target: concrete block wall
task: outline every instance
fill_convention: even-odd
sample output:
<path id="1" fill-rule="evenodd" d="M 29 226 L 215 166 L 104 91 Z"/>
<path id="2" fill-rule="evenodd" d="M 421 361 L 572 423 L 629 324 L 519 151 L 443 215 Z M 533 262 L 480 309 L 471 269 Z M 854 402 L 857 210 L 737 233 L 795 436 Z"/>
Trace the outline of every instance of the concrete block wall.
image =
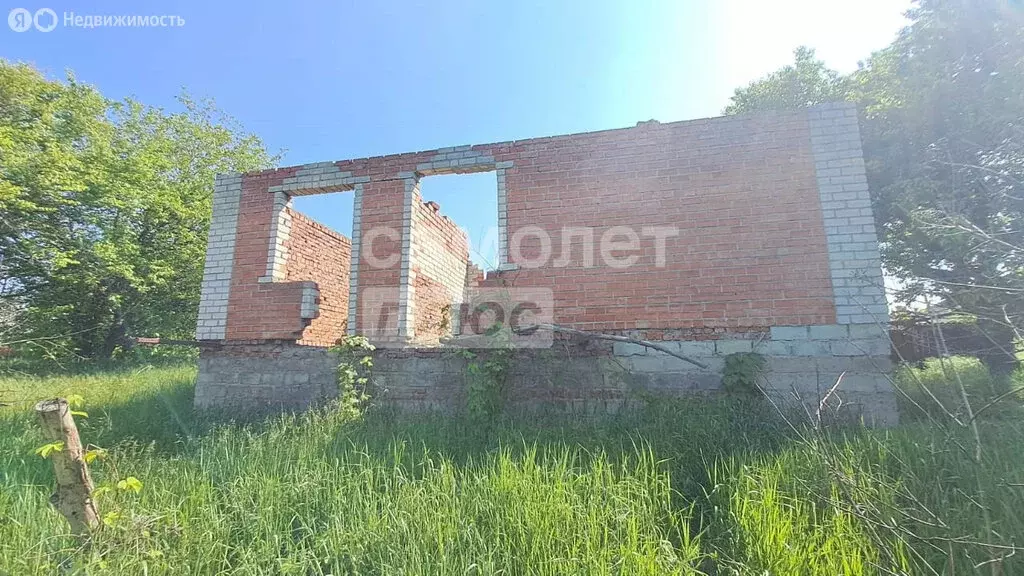
<path id="1" fill-rule="evenodd" d="M 725 356 L 735 350 L 764 349 L 765 341 L 719 341 L 669 343 L 710 366 L 705 370 L 661 352 L 619 344 L 586 342 L 566 342 L 550 350 L 517 350 L 510 366 L 507 401 L 510 409 L 550 409 L 583 412 L 612 412 L 640 401 L 643 395 L 674 396 L 721 393 Z M 195 403 L 200 408 L 231 407 L 247 410 L 269 408 L 303 408 L 337 396 L 336 359 L 323 347 L 297 345 L 293 342 L 241 341 L 202 351 Z M 822 398 L 829 396 L 824 417 L 860 418 L 869 425 L 888 426 L 897 422 L 894 393 L 885 374 L 892 369 L 887 356 L 815 356 L 811 355 L 770 356 L 760 384 L 783 409 L 802 402 L 803 408 L 814 415 Z M 403 409 L 454 412 L 465 408 L 467 360 L 462 354 L 442 348 L 379 349 L 374 355 L 372 378 L 376 401 Z M 838 388 L 828 394 L 842 375 Z"/>
<path id="2" fill-rule="evenodd" d="M 275 409 L 303 409 L 338 395 L 336 360 L 322 347 L 297 345 L 293 342 L 259 340 L 261 341 L 232 341 L 220 347 L 201 350 L 194 402 L 197 408 L 237 408 L 245 410 Z"/>
<path id="3" fill-rule="evenodd" d="M 580 412 L 612 412 L 640 400 L 646 394 L 671 397 L 722 393 L 722 372 L 728 355 L 741 351 L 764 351 L 772 341 L 728 339 L 723 340 L 667 342 L 671 347 L 708 365 L 706 370 L 667 354 L 629 344 L 602 345 L 569 343 L 547 350 L 517 350 L 510 367 L 508 401 L 510 408 L 535 409 L 562 409 Z M 816 413 L 823 398 L 827 399 L 822 418 L 858 419 L 872 426 L 892 426 L 898 421 L 895 396 L 888 375 L 892 367 L 888 356 L 791 354 L 783 356 L 768 356 L 765 372 L 759 377 L 759 385 L 783 409 L 794 410 L 798 414 Z M 443 349 L 381 350 L 375 359 L 374 375 L 379 401 L 405 409 L 457 411 L 466 405 L 465 359 L 460 355 Z M 838 337 L 828 342 L 841 343 Z"/>
<path id="4" fill-rule="evenodd" d="M 649 387 L 665 392 L 684 390 L 712 392 L 721 390 L 722 374 L 728 355 L 740 353 L 759 353 L 767 358 L 766 371 L 760 383 L 766 392 L 783 404 L 801 403 L 814 414 L 821 400 L 828 397 L 828 414 L 838 411 L 847 417 L 860 418 L 873 425 L 888 426 L 898 422 L 895 393 L 891 381 L 890 341 L 886 327 L 882 323 L 796 326 L 775 326 L 765 333 L 745 335 L 741 338 L 726 336 L 710 340 L 664 341 L 660 343 L 676 352 L 704 362 L 710 369 L 705 370 L 667 354 L 631 343 L 614 343 L 613 353 L 626 371 L 652 383 Z M 829 391 L 838 383 L 836 390 L 829 396 Z"/>

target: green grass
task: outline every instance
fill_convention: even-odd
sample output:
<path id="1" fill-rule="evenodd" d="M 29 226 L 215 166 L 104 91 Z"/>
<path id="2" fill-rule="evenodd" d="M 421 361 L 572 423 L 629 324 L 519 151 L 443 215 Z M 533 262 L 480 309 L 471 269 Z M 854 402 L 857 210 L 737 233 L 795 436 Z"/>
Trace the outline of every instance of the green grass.
<path id="1" fill-rule="evenodd" d="M 1004 556 L 1024 540 L 1024 450 L 1024 420 L 1007 408 L 981 420 L 983 462 L 974 463 L 971 431 L 919 421 L 891 431 L 791 429 L 760 402 L 740 399 L 661 401 L 641 411 L 599 420 L 551 416 L 501 420 L 483 440 L 465 419 L 372 412 L 358 419 L 331 408 L 233 423 L 214 416 L 199 418 L 191 410 L 193 367 L 187 366 L 88 375 L 0 380 L 0 398 L 17 403 L 0 411 L 0 574 L 372 574 L 803 574 L 972 573 L 978 564 Z M 98 486 L 133 475 L 145 484 L 140 494 L 117 489 L 98 498 L 101 514 L 117 514 L 84 550 L 66 532 L 66 524 L 47 502 L 53 479 L 49 463 L 32 452 L 44 442 L 31 413 L 31 401 L 59 394 L 84 396 L 89 417 L 78 421 L 84 442 L 108 448 L 109 458 L 91 465 Z M 1005 575 L 1024 571 L 1023 560 L 1013 555 L 997 562 Z"/>

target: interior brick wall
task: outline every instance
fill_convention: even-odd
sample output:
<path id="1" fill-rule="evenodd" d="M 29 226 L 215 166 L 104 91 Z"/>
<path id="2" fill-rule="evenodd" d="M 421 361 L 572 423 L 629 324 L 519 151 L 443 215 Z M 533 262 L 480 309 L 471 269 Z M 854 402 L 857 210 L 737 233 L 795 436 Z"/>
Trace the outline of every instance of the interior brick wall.
<path id="1" fill-rule="evenodd" d="M 296 167 L 243 175 L 232 270 L 230 295 L 228 299 L 225 340 L 288 340 L 314 344 L 327 345 L 343 333 L 347 310 L 348 262 L 350 255 L 350 241 L 288 207 L 292 221 L 292 235 L 285 243 L 289 251 L 286 281 L 265 282 L 267 266 L 274 212 L 274 195 L 267 190 L 295 173 Z M 303 318 L 303 296 L 315 288 L 320 294 L 318 301 L 321 315 L 313 319 Z"/>
<path id="2" fill-rule="evenodd" d="M 468 239 L 465 232 L 451 220 L 441 214 L 439 205 L 431 202 L 423 203 L 417 202 L 415 206 L 412 247 L 413 251 L 412 266 L 415 278 L 414 292 L 415 304 L 415 342 L 422 344 L 437 344 L 439 339 L 452 334 L 452 311 L 457 311 L 464 297 L 469 261 Z"/>
<path id="3" fill-rule="evenodd" d="M 301 213 L 288 207 L 291 217 L 290 237 L 287 243 L 287 281 L 315 281 L 318 289 L 318 315 L 303 332 L 300 344 L 330 346 L 345 334 L 348 316 L 349 278 L 351 251 L 350 239 Z"/>
<path id="4" fill-rule="evenodd" d="M 452 332 L 450 306 L 453 306 L 448 289 L 440 283 L 428 277 L 417 275 L 414 281 L 414 298 L 416 309 L 414 319 L 415 333 L 411 343 L 416 345 L 425 346 L 437 345 L 442 338 L 450 336 Z"/>

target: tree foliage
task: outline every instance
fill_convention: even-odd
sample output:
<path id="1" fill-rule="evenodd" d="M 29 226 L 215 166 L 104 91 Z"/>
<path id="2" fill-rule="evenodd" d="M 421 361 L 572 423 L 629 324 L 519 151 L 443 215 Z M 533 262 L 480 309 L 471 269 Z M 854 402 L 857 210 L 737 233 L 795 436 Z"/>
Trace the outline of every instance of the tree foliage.
<path id="1" fill-rule="evenodd" d="M 735 91 L 730 103 L 725 110 L 725 114 L 736 114 L 755 111 L 791 109 L 815 105 L 820 103 L 846 100 L 849 80 L 830 68 L 817 58 L 813 49 L 801 46 L 794 50 L 794 64 L 785 66 L 763 78 Z"/>
<path id="2" fill-rule="evenodd" d="M 866 165 L 882 242 L 883 263 L 888 272 L 901 280 L 900 300 L 908 302 L 925 295 L 941 298 L 946 304 L 973 313 L 1004 332 L 1021 326 L 1024 310 L 1024 21 L 1023 10 L 996 0 L 919 0 L 908 13 L 910 21 L 890 46 L 874 54 L 850 75 L 842 76 L 824 66 L 808 49 L 797 49 L 796 62 L 736 92 L 726 113 L 807 106 L 832 100 L 850 100 L 859 104 Z"/>
<path id="3" fill-rule="evenodd" d="M 210 103 L 179 96 L 180 112 L 169 112 L 128 99 L 114 102 L 69 75 L 65 82 L 49 80 L 31 66 L 0 61 L 0 304 L 17 315 L 16 333 L 0 340 L 36 340 L 84 357 L 109 358 L 135 335 L 191 336 L 194 326 L 202 273 L 214 174 L 223 172 L 252 170 L 270 166 L 273 162 L 259 138 L 244 132 Z"/>

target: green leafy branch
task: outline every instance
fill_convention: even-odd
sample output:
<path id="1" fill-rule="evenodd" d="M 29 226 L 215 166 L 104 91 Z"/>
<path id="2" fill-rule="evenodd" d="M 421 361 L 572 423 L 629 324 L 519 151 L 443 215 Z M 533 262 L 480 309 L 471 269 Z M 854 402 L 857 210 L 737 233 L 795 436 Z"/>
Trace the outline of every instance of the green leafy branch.
<path id="1" fill-rule="evenodd" d="M 373 365 L 372 352 L 376 349 L 365 336 L 342 336 L 331 350 L 339 360 L 336 370 L 339 389 L 339 405 L 342 410 L 356 416 L 362 413 L 364 408 L 371 398 L 370 389 L 370 377 Z"/>

